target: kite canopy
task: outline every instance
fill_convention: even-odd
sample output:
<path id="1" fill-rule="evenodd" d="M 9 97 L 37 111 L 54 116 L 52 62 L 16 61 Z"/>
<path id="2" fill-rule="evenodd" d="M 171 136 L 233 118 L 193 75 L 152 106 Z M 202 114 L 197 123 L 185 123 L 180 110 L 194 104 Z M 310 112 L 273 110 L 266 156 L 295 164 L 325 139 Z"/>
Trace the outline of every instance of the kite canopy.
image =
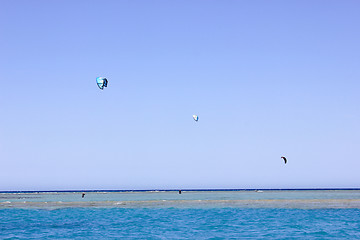
<path id="1" fill-rule="evenodd" d="M 198 121 L 198 119 L 199 119 L 197 115 L 193 115 L 193 119 L 196 121 Z"/>
<path id="2" fill-rule="evenodd" d="M 105 87 L 107 87 L 108 81 L 106 78 L 102 77 L 98 77 L 97 79 L 96 77 L 96 81 L 98 86 L 102 91 L 104 88 Z"/>

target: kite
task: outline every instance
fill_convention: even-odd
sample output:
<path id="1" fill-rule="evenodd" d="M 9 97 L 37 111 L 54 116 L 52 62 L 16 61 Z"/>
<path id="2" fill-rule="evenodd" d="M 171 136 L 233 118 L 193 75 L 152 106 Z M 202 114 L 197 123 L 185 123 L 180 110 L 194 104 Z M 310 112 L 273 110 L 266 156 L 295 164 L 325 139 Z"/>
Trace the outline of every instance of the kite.
<path id="1" fill-rule="evenodd" d="M 102 77 L 98 77 L 97 79 L 96 77 L 96 81 L 98 86 L 102 91 L 104 88 L 105 87 L 107 87 L 108 81 L 106 78 Z"/>

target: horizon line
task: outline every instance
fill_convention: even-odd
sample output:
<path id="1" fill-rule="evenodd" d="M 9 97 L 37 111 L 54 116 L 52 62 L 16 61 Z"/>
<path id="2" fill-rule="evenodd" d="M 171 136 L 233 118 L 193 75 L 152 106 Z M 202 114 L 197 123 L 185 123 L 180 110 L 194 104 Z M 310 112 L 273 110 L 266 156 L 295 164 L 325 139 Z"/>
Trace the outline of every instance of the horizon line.
<path id="1" fill-rule="evenodd" d="M 180 191 L 178 190 L 185 191 L 254 191 L 258 190 L 265 191 L 314 191 L 319 190 L 317 191 L 324 190 L 360 190 L 360 188 L 242 188 L 236 189 L 232 188 L 226 189 L 228 188 L 219 188 L 213 189 L 209 188 L 203 189 L 195 189 L 189 188 L 191 189 L 125 189 L 109 190 L 109 189 L 83 190 L 16 190 L 0 191 L 0 193 L 50 193 L 61 192 L 65 193 L 72 192 L 153 192 L 160 191 L 165 192 Z"/>

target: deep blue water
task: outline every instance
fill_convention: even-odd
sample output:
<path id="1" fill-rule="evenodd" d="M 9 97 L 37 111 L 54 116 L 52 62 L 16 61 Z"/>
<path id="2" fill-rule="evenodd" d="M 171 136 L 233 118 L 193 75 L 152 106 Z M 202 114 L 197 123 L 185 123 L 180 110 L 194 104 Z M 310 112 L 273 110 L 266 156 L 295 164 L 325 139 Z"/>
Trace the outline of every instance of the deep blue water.
<path id="1" fill-rule="evenodd" d="M 360 209 L 290 209 L 268 208 L 64 208 L 51 210 L 37 209 L 6 209 L 0 209 L 0 239 L 19 239 L 24 238 L 29 239 L 50 238 L 57 239 L 61 238 L 74 239 L 124 238 L 169 239 L 219 239 L 223 238 L 280 239 L 360 239 Z"/>

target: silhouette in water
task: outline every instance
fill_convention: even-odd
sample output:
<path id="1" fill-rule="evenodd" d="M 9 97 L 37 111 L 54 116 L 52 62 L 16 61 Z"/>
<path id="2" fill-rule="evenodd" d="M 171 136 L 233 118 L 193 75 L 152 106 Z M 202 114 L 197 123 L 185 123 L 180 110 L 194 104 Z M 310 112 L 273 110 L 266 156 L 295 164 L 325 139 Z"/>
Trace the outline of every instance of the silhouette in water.
<path id="1" fill-rule="evenodd" d="M 285 164 L 287 163 L 287 161 L 286 157 L 282 156 L 281 158 L 283 159 Z"/>
<path id="2" fill-rule="evenodd" d="M 181 190 L 179 190 L 179 194 L 181 194 Z"/>
<path id="3" fill-rule="evenodd" d="M 82 193 L 82 198 L 84 198 L 85 194 L 86 193 Z"/>

